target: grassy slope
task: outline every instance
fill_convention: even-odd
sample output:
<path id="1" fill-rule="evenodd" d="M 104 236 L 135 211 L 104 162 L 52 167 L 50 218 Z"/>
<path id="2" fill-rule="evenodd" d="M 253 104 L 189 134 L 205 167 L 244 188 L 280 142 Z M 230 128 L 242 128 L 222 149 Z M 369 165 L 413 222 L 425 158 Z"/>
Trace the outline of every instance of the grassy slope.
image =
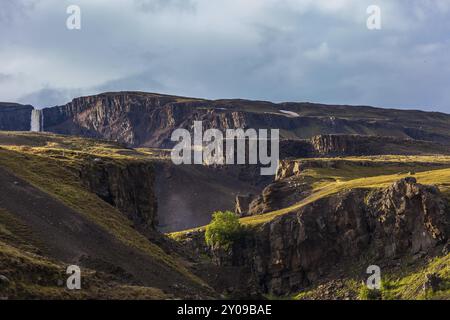
<path id="1" fill-rule="evenodd" d="M 312 194 L 299 202 L 289 207 L 260 215 L 245 217 L 240 219 L 244 225 L 255 226 L 269 221 L 278 216 L 292 212 L 321 198 L 346 190 L 357 188 L 376 188 L 385 187 L 400 179 L 411 175 L 412 170 L 419 183 L 437 185 L 443 194 L 450 200 L 450 156 L 429 156 L 382 156 L 360 157 L 348 157 L 336 159 L 308 159 L 308 161 L 340 161 L 344 163 L 337 168 L 309 168 L 302 172 L 301 176 L 311 182 L 313 189 Z M 188 232 L 201 230 L 205 227 L 200 227 L 173 233 L 170 235 L 174 238 L 181 237 Z M 370 162 L 371 166 L 360 165 L 361 163 Z"/>
<path id="2" fill-rule="evenodd" d="M 8 169 L 37 187 L 58 199 L 103 227 L 127 245 L 135 247 L 162 261 L 194 281 L 202 283 L 199 279 L 191 274 L 176 256 L 169 256 L 134 230 L 128 220 L 115 209 L 84 189 L 79 183 L 75 169 L 84 161 L 97 157 L 116 162 L 141 161 L 148 158 L 150 154 L 123 148 L 107 142 L 98 143 L 92 140 L 52 135 L 21 133 L 0 133 L 0 165 Z M 398 179 L 409 175 L 409 170 L 413 170 L 419 182 L 427 184 L 437 184 L 441 191 L 450 198 L 450 158 L 442 156 L 423 156 L 419 157 L 393 156 L 381 157 L 352 157 L 341 159 L 348 162 L 337 169 L 319 168 L 305 170 L 302 174 L 313 181 L 313 193 L 295 205 L 259 216 L 249 217 L 241 219 L 242 223 L 249 225 L 257 225 L 269 221 L 277 216 L 291 212 L 322 197 L 353 188 L 376 188 L 386 186 Z M 17 223 L 12 223 L 6 212 L 0 215 L 0 254 L 3 260 L 21 261 L 25 269 L 32 268 L 60 274 L 62 266 L 37 254 L 31 240 L 26 238 L 27 232 Z M 419 291 L 426 272 L 437 272 L 448 279 L 448 255 L 426 265 L 419 270 L 410 270 L 388 275 L 385 281 L 389 285 L 384 296 L 392 298 L 402 298 L 421 297 Z M 145 295 L 161 297 L 161 293 L 152 288 L 131 288 L 128 292 L 132 295 Z M 348 279 L 343 290 L 357 290 L 358 286 L 354 279 Z M 53 286 L 47 287 L 49 298 L 61 294 L 60 288 Z M 29 280 L 27 287 L 29 294 L 46 291 L 42 288 L 34 287 Z M 307 298 L 314 295 L 313 290 L 301 293 L 297 298 Z M 376 164 L 370 167 L 359 166 L 360 161 L 369 161 Z M 442 292 L 433 297 L 447 296 L 448 292 Z M 175 237 L 185 235 L 186 231 L 171 235 Z M 19 238 L 12 239 L 15 234 Z"/>
<path id="3" fill-rule="evenodd" d="M 52 260 L 43 256 L 36 246 L 37 240 L 31 238 L 29 229 L 19 221 L 10 213 L 0 208 L 0 273 L 12 281 L 12 285 L 7 288 L 0 288 L 0 297 L 7 296 L 26 298 L 55 299 L 68 298 L 72 299 L 93 298 L 106 298 L 125 299 L 130 298 L 161 299 L 172 298 L 157 288 L 122 285 L 108 279 L 102 279 L 102 276 L 92 270 L 83 269 L 83 291 L 69 291 L 64 288 L 64 281 L 67 277 L 64 264 Z"/>
<path id="4" fill-rule="evenodd" d="M 142 235 L 132 228 L 132 224 L 115 208 L 103 201 L 94 194 L 87 191 L 80 183 L 76 169 L 80 166 L 82 162 L 98 156 L 107 161 L 114 161 L 119 165 L 124 162 L 135 161 L 145 161 L 148 156 L 107 142 L 99 143 L 93 140 L 62 136 L 24 133 L 8 133 L 0 132 L 0 166 L 4 167 L 41 190 L 61 201 L 93 222 L 99 225 L 125 244 L 140 250 L 201 286 L 207 286 L 204 282 L 189 271 L 182 260 L 177 255 L 169 255 L 156 245 L 150 242 Z"/>
<path id="5" fill-rule="evenodd" d="M 380 291 L 383 300 L 441 299 L 450 300 L 450 254 L 435 257 L 413 262 L 404 259 L 400 264 L 400 266 L 386 271 L 382 271 L 382 287 Z M 353 277 L 334 280 L 325 283 L 305 290 L 289 298 L 300 300 L 318 299 L 323 298 L 324 290 L 334 299 L 343 299 L 347 298 L 364 300 L 368 299 L 366 290 L 363 278 Z M 436 274 L 443 280 L 439 288 L 436 292 L 424 291 L 423 287 L 426 281 L 426 274 Z M 355 268 L 360 267 L 358 271 L 362 271 L 362 265 Z"/>
<path id="6" fill-rule="evenodd" d="M 420 184 L 436 184 L 443 193 L 450 201 L 450 157 L 446 156 L 378 156 L 374 157 L 348 157 L 340 160 L 346 163 L 336 169 L 326 168 L 313 168 L 303 171 L 300 175 L 312 182 L 313 192 L 310 196 L 290 207 L 261 215 L 241 218 L 243 224 L 249 226 L 257 226 L 278 216 L 292 212 L 303 206 L 322 198 L 346 190 L 356 188 L 376 188 L 385 187 L 401 178 L 408 176 L 414 171 L 414 176 Z M 382 292 L 383 299 L 450 299 L 450 254 L 442 257 L 436 257 L 432 260 L 424 263 L 418 267 L 410 267 L 418 264 L 406 262 L 401 270 L 392 270 L 386 273 L 383 277 L 384 286 Z M 362 287 L 361 283 L 362 279 L 348 278 L 339 281 L 330 283 L 327 292 L 331 292 L 332 298 L 358 298 Z M 440 291 L 424 293 L 422 289 L 427 273 L 436 273 L 445 280 Z M 319 286 L 300 293 L 292 298 L 299 299 L 324 299 L 324 286 Z M 202 231 L 204 227 L 193 229 L 170 234 L 175 239 L 185 237 L 190 231 Z M 370 167 L 360 165 L 361 162 L 371 161 Z M 328 161 L 337 159 L 314 159 L 318 161 Z"/>
<path id="7" fill-rule="evenodd" d="M 333 182 L 325 182 L 321 181 L 313 185 L 314 187 L 314 192 L 308 197 L 290 207 L 268 213 L 258 216 L 254 216 L 243 218 L 242 217 L 241 222 L 248 225 L 260 224 L 269 221 L 277 216 L 292 212 L 323 197 L 338 193 L 338 192 L 357 188 L 378 188 L 385 187 L 402 178 L 410 176 L 408 173 L 394 173 L 396 174 L 391 174 L 368 177 L 357 178 L 346 180 L 345 177 L 339 177 Z M 450 168 L 446 168 L 444 169 L 438 169 L 419 172 L 414 175 L 418 182 L 424 184 L 436 184 L 446 197 L 450 199 Z"/>

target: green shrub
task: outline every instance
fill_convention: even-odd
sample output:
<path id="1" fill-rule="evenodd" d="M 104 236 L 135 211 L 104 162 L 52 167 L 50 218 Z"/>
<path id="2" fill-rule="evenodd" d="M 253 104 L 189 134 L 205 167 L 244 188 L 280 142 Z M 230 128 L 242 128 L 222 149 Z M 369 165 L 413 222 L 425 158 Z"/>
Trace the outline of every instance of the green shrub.
<path id="1" fill-rule="evenodd" d="M 230 211 L 218 211 L 213 214 L 211 222 L 206 228 L 205 233 L 205 240 L 208 245 L 213 247 L 218 246 L 226 248 L 230 247 L 236 239 L 242 235 L 243 228 L 239 220 L 239 216 Z"/>

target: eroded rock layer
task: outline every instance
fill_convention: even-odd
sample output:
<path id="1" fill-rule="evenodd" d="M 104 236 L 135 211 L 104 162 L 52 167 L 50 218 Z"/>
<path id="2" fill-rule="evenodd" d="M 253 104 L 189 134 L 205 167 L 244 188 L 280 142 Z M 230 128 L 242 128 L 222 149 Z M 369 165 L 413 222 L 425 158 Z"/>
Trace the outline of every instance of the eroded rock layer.
<path id="1" fill-rule="evenodd" d="M 356 189 L 324 198 L 303 207 L 295 212 L 278 217 L 249 232 L 233 245 L 232 249 L 226 250 L 222 248 L 206 248 L 201 235 L 192 235 L 187 243 L 193 249 L 199 251 L 208 250 L 218 265 L 239 266 L 246 269 L 261 291 L 281 295 L 299 291 L 335 271 L 338 266 L 348 262 L 355 263 L 363 258 L 374 264 L 378 262 L 429 251 L 439 244 L 443 244 L 448 240 L 450 211 L 447 200 L 443 198 L 438 189 L 432 186 L 418 184 L 414 178 L 405 178 L 384 189 L 369 190 L 365 189 Z"/>

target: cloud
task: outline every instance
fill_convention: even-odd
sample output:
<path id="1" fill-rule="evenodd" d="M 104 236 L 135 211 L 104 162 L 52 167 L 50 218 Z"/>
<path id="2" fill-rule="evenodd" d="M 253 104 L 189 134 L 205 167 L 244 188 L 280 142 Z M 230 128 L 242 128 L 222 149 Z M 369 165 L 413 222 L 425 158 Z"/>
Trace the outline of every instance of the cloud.
<path id="1" fill-rule="evenodd" d="M 82 29 L 75 32 L 65 29 L 66 7 L 74 1 L 40 0 L 31 7 L 24 6 L 27 1 L 6 2 L 0 24 L 0 74 L 9 76 L 0 78 L 0 100 L 27 101 L 41 106 L 65 103 L 76 95 L 116 90 L 140 90 L 210 98 L 236 97 L 280 101 L 311 101 L 331 103 L 367 104 L 390 107 L 417 107 L 450 112 L 447 75 L 450 70 L 450 63 L 448 59 L 450 23 L 445 15 L 450 11 L 449 1 L 401 1 L 378 0 L 382 15 L 382 31 L 369 31 L 366 27 L 366 7 L 374 2 L 370 0 L 227 0 L 125 0 L 118 2 L 103 0 L 77 0 L 82 12 Z"/>
<path id="2" fill-rule="evenodd" d="M 328 46 L 327 42 L 322 42 L 317 48 L 309 49 L 311 50 L 306 50 L 304 54 L 307 58 L 312 60 L 319 61 L 329 59 L 330 55 L 330 50 Z"/>
<path id="3" fill-rule="evenodd" d="M 3 83 L 9 81 L 13 79 L 13 76 L 9 74 L 0 73 L 0 83 Z"/>
<path id="4" fill-rule="evenodd" d="M 137 8 L 139 10 L 146 12 L 150 12 L 154 13 L 162 10 L 169 9 L 186 10 L 190 11 L 195 10 L 196 6 L 193 0 L 134 0 L 134 4 Z"/>
<path id="5" fill-rule="evenodd" d="M 39 0 L 2 0 L 2 7 L 0 11 L 0 23 L 6 25 L 11 23 L 19 19 L 25 19 L 30 11 L 32 11 Z"/>
<path id="6" fill-rule="evenodd" d="M 18 98 L 17 102 L 25 104 L 30 104 L 38 108 L 40 108 L 64 104 L 72 100 L 74 97 L 87 94 L 88 93 L 81 90 L 73 90 L 53 88 L 44 88 L 37 91 L 30 93 Z"/>

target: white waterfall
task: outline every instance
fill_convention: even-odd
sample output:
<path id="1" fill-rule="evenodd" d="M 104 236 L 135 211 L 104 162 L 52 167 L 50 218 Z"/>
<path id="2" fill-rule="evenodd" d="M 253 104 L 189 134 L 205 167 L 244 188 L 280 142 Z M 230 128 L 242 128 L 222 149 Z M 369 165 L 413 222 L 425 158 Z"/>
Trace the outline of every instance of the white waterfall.
<path id="1" fill-rule="evenodd" d="M 43 125 L 44 123 L 43 114 L 42 110 L 33 109 L 31 115 L 31 130 L 29 131 L 35 132 L 39 132 L 43 131 Z"/>

